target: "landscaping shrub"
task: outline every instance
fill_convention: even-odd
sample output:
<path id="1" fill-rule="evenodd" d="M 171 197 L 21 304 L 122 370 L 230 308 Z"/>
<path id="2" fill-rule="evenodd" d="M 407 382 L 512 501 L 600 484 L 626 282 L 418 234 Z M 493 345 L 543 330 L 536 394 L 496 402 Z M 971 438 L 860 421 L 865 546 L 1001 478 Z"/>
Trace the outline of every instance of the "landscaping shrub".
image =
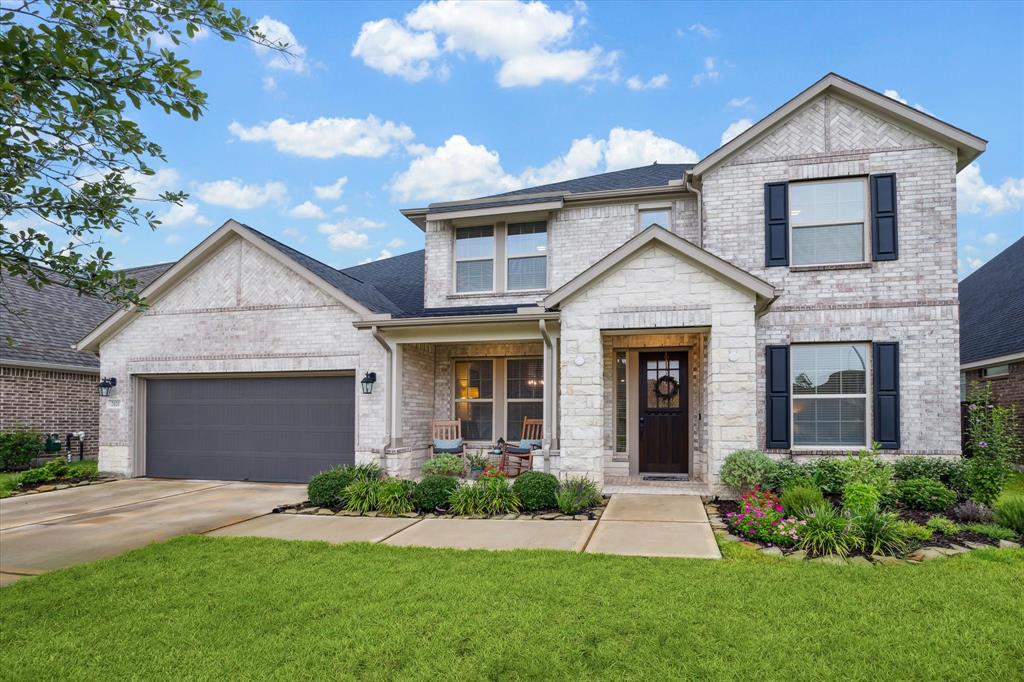
<path id="1" fill-rule="evenodd" d="M 848 483 L 861 483 L 871 485 L 879 491 L 882 501 L 891 494 L 893 479 L 893 467 L 882 461 L 878 455 L 878 444 L 871 450 L 862 450 L 843 458 L 825 458 L 817 460 L 813 467 L 814 483 L 827 495 L 840 496 Z"/>
<path id="2" fill-rule="evenodd" d="M 931 517 L 927 522 L 925 526 L 934 532 L 943 535 L 954 536 L 960 531 L 959 527 L 956 523 L 941 515 Z"/>
<path id="3" fill-rule="evenodd" d="M 484 513 L 483 486 L 480 484 L 460 484 L 452 493 L 449 499 L 448 507 L 450 512 L 457 515 L 480 515 Z"/>
<path id="4" fill-rule="evenodd" d="M 533 511 L 551 509 L 555 508 L 557 504 L 556 498 L 559 488 L 559 481 L 554 475 L 536 471 L 528 471 L 518 476 L 513 483 L 512 489 L 518 497 L 524 511 Z"/>
<path id="5" fill-rule="evenodd" d="M 778 545 L 792 545 L 797 541 L 799 530 L 803 522 L 793 517 L 786 517 L 783 513 L 784 508 L 777 497 L 769 491 L 756 489 L 743 495 L 740 501 L 740 511 L 727 513 L 725 519 L 731 530 L 736 534 L 751 540 Z"/>
<path id="6" fill-rule="evenodd" d="M 27 429 L 14 429 L 7 431 L 0 432 L 0 470 L 9 470 L 18 469 L 26 465 L 42 451 L 42 439 L 40 434 Z"/>
<path id="7" fill-rule="evenodd" d="M 862 550 L 868 555 L 896 555 L 905 551 L 907 544 L 905 537 L 901 532 L 900 522 L 896 514 L 889 512 L 881 512 L 874 508 L 854 518 L 855 533 L 860 541 Z"/>
<path id="8" fill-rule="evenodd" d="M 590 508 L 598 504 L 601 498 L 600 490 L 594 482 L 585 477 L 571 477 L 562 482 L 556 497 L 556 502 L 559 509 L 563 514 L 574 515 Z"/>
<path id="9" fill-rule="evenodd" d="M 345 488 L 346 508 L 350 511 L 362 513 L 378 510 L 378 498 L 381 488 L 381 479 L 375 479 L 365 480 L 356 478 Z"/>
<path id="10" fill-rule="evenodd" d="M 1017 533 L 1010 529 L 996 524 L 986 523 L 972 523 L 962 526 L 963 530 L 982 535 L 994 540 L 1007 540 L 1012 541 L 1017 538 Z"/>
<path id="11" fill-rule="evenodd" d="M 411 512 L 413 508 L 412 496 L 415 483 L 397 478 L 387 478 L 376 482 L 377 486 L 376 495 L 376 510 L 385 514 L 396 515 Z"/>
<path id="12" fill-rule="evenodd" d="M 780 493 L 795 487 L 814 487 L 813 472 L 813 466 L 795 463 L 791 460 L 783 460 L 777 462 L 766 479 L 764 487 Z"/>
<path id="13" fill-rule="evenodd" d="M 738 450 L 729 454 L 724 461 L 721 471 L 721 479 L 725 484 L 742 492 L 748 491 L 756 487 L 766 487 L 773 478 L 777 467 L 776 463 L 762 452 L 755 450 Z"/>
<path id="14" fill-rule="evenodd" d="M 994 517 L 996 522 L 1000 525 L 1013 530 L 1019 535 L 1024 535 L 1024 496 L 1016 495 L 1010 495 L 997 500 L 994 510 Z"/>
<path id="15" fill-rule="evenodd" d="M 46 462 L 43 466 L 53 474 L 56 479 L 67 478 L 71 471 L 71 467 L 64 457 L 58 456 Z"/>
<path id="16" fill-rule="evenodd" d="M 953 516 L 960 521 L 966 523 L 988 523 L 992 521 L 993 517 L 993 513 L 991 509 L 985 505 L 973 500 L 966 500 L 955 506 L 953 512 Z"/>
<path id="17" fill-rule="evenodd" d="M 461 458 L 455 455 L 443 453 L 436 455 L 425 462 L 422 466 L 422 476 L 460 476 L 464 470 L 464 464 Z"/>
<path id="18" fill-rule="evenodd" d="M 413 495 L 413 503 L 415 508 L 426 512 L 433 512 L 439 509 L 447 509 L 450 497 L 458 487 L 458 479 L 446 476 L 426 476 L 416 485 Z"/>
<path id="19" fill-rule="evenodd" d="M 799 547 L 814 556 L 834 555 L 845 556 L 854 548 L 860 545 L 860 540 L 855 531 L 848 516 L 828 503 L 815 507 L 803 522 L 802 526 L 799 530 Z"/>
<path id="20" fill-rule="evenodd" d="M 840 495 L 846 483 L 844 471 L 840 464 L 840 460 L 833 458 L 823 458 L 815 462 L 813 466 L 813 476 L 815 485 L 826 495 Z"/>
<path id="21" fill-rule="evenodd" d="M 365 481 L 378 479 L 380 475 L 380 468 L 375 464 L 365 464 L 357 466 L 343 466 L 334 468 L 316 475 L 310 481 L 307 488 L 308 499 L 314 506 L 343 507 L 347 504 L 346 488 L 353 482 L 357 480 Z"/>
<path id="22" fill-rule="evenodd" d="M 874 486 L 866 483 L 856 482 L 850 482 L 844 487 L 842 499 L 844 508 L 850 515 L 855 517 L 879 511 L 880 491 Z"/>
<path id="23" fill-rule="evenodd" d="M 482 495 L 483 513 L 493 515 L 513 513 L 520 510 L 520 500 L 511 487 L 505 474 L 495 469 L 485 469 L 475 487 L 482 487 Z"/>
<path id="24" fill-rule="evenodd" d="M 937 481 L 926 478 L 919 478 L 898 482 L 899 501 L 908 508 L 929 511 L 942 511 L 947 509 L 955 502 L 956 494 Z"/>
<path id="25" fill-rule="evenodd" d="M 964 465 L 965 476 L 971 499 L 991 506 L 998 497 L 1009 474 L 1011 461 L 1020 456 L 1021 443 L 1018 430 L 1016 410 L 1015 406 L 1001 406 L 993 404 L 990 382 L 974 383 L 969 394 L 967 451 L 970 456 Z"/>
<path id="26" fill-rule="evenodd" d="M 20 475 L 19 482 L 19 486 L 26 487 L 47 483 L 54 481 L 56 477 L 53 472 L 44 466 L 27 470 Z"/>
<path id="27" fill-rule="evenodd" d="M 798 486 L 787 488 L 781 495 L 780 500 L 786 515 L 802 519 L 815 507 L 825 503 L 821 490 L 812 486 Z"/>
<path id="28" fill-rule="evenodd" d="M 931 539 L 933 535 L 933 531 L 925 526 L 911 521 L 897 521 L 896 526 L 897 530 L 901 536 L 908 540 L 919 542 L 924 542 Z"/>

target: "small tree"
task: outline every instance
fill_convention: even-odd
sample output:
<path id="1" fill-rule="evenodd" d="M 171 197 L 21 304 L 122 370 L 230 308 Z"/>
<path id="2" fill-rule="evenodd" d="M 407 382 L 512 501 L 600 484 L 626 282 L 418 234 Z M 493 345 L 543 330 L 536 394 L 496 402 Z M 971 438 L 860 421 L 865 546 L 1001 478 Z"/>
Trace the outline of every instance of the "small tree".
<path id="1" fill-rule="evenodd" d="M 1019 436 L 1016 408 L 1012 405 L 994 405 L 990 382 L 974 382 L 971 387 L 968 398 L 968 432 L 965 468 L 972 499 L 990 506 L 999 495 L 1010 471 L 1010 463 L 1020 456 L 1021 444 Z"/>
<path id="2" fill-rule="evenodd" d="M 22 276 L 35 289 L 55 281 L 120 304 L 139 304 L 134 281 L 112 268 L 113 254 L 99 245 L 99 238 L 107 231 L 119 232 L 129 223 L 154 228 L 160 223 L 154 210 L 141 211 L 134 202 L 143 200 L 180 204 L 187 196 L 181 192 L 166 192 L 157 197 L 137 197 L 132 180 L 155 173 L 149 163 L 165 159 L 161 146 L 147 138 L 128 112 L 150 106 L 196 120 L 205 110 L 207 96 L 195 83 L 201 72 L 162 44 L 176 46 L 204 30 L 229 42 L 241 37 L 280 51 L 288 46 L 269 42 L 249 18 L 215 0 L 17 0 L 0 5 L 0 172 L 0 284 L 7 274 Z M 12 309 L 0 285 L 0 307 Z"/>

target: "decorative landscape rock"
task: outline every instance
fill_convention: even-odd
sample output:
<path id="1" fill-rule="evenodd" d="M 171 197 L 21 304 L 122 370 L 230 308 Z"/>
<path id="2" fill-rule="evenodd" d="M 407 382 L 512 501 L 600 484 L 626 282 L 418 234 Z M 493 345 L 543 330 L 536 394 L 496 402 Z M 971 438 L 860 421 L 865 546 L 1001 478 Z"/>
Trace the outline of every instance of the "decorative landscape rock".
<path id="1" fill-rule="evenodd" d="M 1005 540 L 999 540 L 998 547 L 1002 549 L 1011 549 L 1021 548 L 1021 544 L 1013 541 Z"/>

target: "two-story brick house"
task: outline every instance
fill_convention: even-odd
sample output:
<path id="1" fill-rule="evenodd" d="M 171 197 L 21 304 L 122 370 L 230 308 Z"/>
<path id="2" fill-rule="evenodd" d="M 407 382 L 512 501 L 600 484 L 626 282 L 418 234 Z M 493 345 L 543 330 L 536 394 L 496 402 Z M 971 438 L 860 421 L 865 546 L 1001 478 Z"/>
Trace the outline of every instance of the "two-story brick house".
<path id="1" fill-rule="evenodd" d="M 959 451 L 955 177 L 986 148 L 984 140 L 831 73 L 695 165 L 656 164 L 497 195 L 402 211 L 425 232 L 425 251 L 337 271 L 231 220 L 146 289 L 151 308 L 112 316 L 78 345 L 100 353 L 103 376 L 118 376 L 118 385 L 101 410 L 101 467 L 125 474 L 299 481 L 333 462 L 380 460 L 394 473 L 414 476 L 425 455 L 434 419 L 461 419 L 464 438 L 478 446 L 518 439 L 523 416 L 544 418 L 544 447 L 534 466 L 594 478 L 606 486 L 666 486 L 705 493 L 721 488 L 718 473 L 726 454 L 740 448 L 762 448 L 783 457 L 848 452 L 878 441 L 889 454 L 956 455 Z"/>

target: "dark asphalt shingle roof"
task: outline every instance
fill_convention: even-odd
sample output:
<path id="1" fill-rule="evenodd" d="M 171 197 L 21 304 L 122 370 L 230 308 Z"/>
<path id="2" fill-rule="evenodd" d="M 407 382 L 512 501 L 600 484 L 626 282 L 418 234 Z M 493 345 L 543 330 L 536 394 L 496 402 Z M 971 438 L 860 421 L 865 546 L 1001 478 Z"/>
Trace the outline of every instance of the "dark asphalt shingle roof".
<path id="1" fill-rule="evenodd" d="M 341 272 L 371 285 L 379 292 L 388 298 L 399 310 L 399 315 L 404 317 L 420 315 L 423 311 L 424 293 L 424 264 L 425 250 L 420 250 L 343 269 Z"/>
<path id="2" fill-rule="evenodd" d="M 1024 352 L 1024 238 L 1023 237 L 959 283 L 960 317 L 960 363 L 968 363 L 1020 352 Z"/>
<path id="3" fill-rule="evenodd" d="M 667 186 L 670 182 L 683 180 L 686 171 L 692 168 L 693 164 L 656 164 L 615 171 L 516 190 L 509 192 L 472 199 L 457 205 L 431 205 L 429 210 L 433 213 L 459 211 L 468 209 L 521 204 L 544 199 L 523 199 L 516 196 L 527 194 L 570 194 L 592 192 L 636 189 L 663 186 Z"/>
<path id="4" fill-rule="evenodd" d="M 4 299 L 9 302 L 9 309 L 0 309 L 0 360 L 89 368 L 99 368 L 99 358 L 91 353 L 74 351 L 71 347 L 116 311 L 117 306 L 92 296 L 80 295 L 73 288 L 57 283 L 49 284 L 38 290 L 30 287 L 22 277 L 6 275 L 1 283 Z M 126 274 L 136 280 L 138 289 L 145 287 L 173 264 L 165 263 L 123 270 Z"/>

